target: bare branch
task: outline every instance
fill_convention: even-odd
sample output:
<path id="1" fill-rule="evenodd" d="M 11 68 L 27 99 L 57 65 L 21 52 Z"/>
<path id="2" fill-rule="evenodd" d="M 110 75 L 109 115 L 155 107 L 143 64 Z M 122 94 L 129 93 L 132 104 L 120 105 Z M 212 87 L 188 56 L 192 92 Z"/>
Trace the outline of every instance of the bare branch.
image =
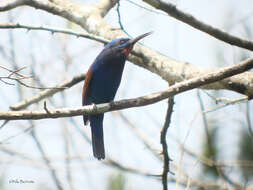
<path id="1" fill-rule="evenodd" d="M 25 0 L 3 0 L 5 1 L 1 1 L 0 4 L 0 11 L 7 11 L 17 7 L 25 4 Z"/>
<path id="2" fill-rule="evenodd" d="M 240 189 L 244 190 L 246 188 L 244 187 L 240 184 L 232 180 L 224 171 L 221 167 L 216 167 L 219 173 L 219 174 L 223 180 L 227 182 L 229 184 L 233 186 L 234 186 L 235 189 Z"/>
<path id="3" fill-rule="evenodd" d="M 52 0 L 48 1 L 38 0 L 19 0 L 14 6 L 10 6 L 12 1 L 8 1 L 4 3 L 0 4 L 0 11 L 5 11 L 24 5 L 26 5 L 34 8 L 43 10 L 53 14 L 58 15 L 78 24 L 89 31 L 93 33 L 97 33 L 97 27 L 103 27 L 108 28 L 108 24 L 102 19 L 108 12 L 117 2 L 117 0 L 100 0 L 100 2 L 90 5 L 85 6 L 74 2 L 70 0 Z"/>
<path id="4" fill-rule="evenodd" d="M 0 81 L 1 81 L 6 84 L 11 85 L 15 85 L 12 83 L 4 81 L 7 80 L 15 81 L 19 84 L 28 88 L 38 89 L 42 90 L 40 89 L 56 89 L 59 87 L 38 87 L 29 85 L 21 81 L 24 79 L 29 79 L 34 77 L 32 76 L 26 76 L 22 74 L 18 73 L 25 68 L 27 67 L 24 67 L 14 70 L 13 71 L 3 66 L 0 66 L 0 68 L 1 68 L 8 71 L 9 72 L 11 73 L 7 75 L 9 76 L 0 76 Z M 17 75 L 17 77 L 13 77 L 13 75 Z"/>
<path id="5" fill-rule="evenodd" d="M 118 21 L 119 24 L 122 31 L 123 30 L 131 39 L 131 36 L 125 29 L 122 23 L 120 11 L 120 0 L 119 0 L 117 6 Z"/>
<path id="6" fill-rule="evenodd" d="M 14 74 L 15 74 L 20 77 L 23 78 L 30 78 L 33 76 L 25 76 L 19 73 L 19 71 L 20 71 L 26 68 L 27 67 L 23 67 L 15 71 L 9 69 L 5 67 L 0 65 L 0 69 L 1 68 L 9 72 L 10 72 L 9 77 L 10 77 Z"/>
<path id="7" fill-rule="evenodd" d="M 203 113 L 208 113 L 216 111 L 223 108 L 227 106 L 236 104 L 248 101 L 249 99 L 249 97 L 241 97 L 243 98 L 230 99 L 218 98 L 217 101 L 224 101 L 224 100 L 226 101 L 222 104 L 218 106 L 217 106 L 214 108 L 208 110 L 204 110 Z"/>
<path id="8" fill-rule="evenodd" d="M 3 77 L 0 77 L 0 81 L 4 83 L 4 84 L 11 85 L 15 85 L 15 84 L 8 82 L 4 80 L 3 81 Z"/>
<path id="9" fill-rule="evenodd" d="M 32 86 L 25 83 L 20 80 L 27 79 L 31 78 L 32 77 L 17 78 L 11 77 L 11 76 L 14 72 L 13 73 L 6 77 L 0 77 L 0 81 L 4 82 L 4 83 L 9 85 L 13 85 L 15 84 L 4 81 L 7 80 L 5 79 L 15 81 L 19 84 L 25 87 L 30 88 L 42 90 L 49 89 L 61 89 L 65 87 L 58 88 L 60 87 L 42 87 Z"/>
<path id="10" fill-rule="evenodd" d="M 95 114 L 124 109 L 134 107 L 146 106 L 147 105 L 152 104 L 167 98 L 172 97 L 178 94 L 198 87 L 204 85 L 212 83 L 223 79 L 243 72 L 252 68 L 253 68 L 253 59 L 247 59 L 241 63 L 221 69 L 215 72 L 210 73 L 203 76 L 198 77 L 181 82 L 176 84 L 172 86 L 166 90 L 155 93 L 137 98 L 130 99 L 96 105 L 91 105 L 77 108 L 73 109 L 66 109 L 68 108 L 50 110 L 50 115 L 45 111 L 12 111 L 0 112 L 0 120 L 8 120 L 29 119 L 33 119 L 31 120 L 37 119 L 54 118 L 76 116 L 86 114 Z M 249 97 L 250 100 L 253 97 Z"/>
<path id="11" fill-rule="evenodd" d="M 113 8 L 119 0 L 100 0 L 97 4 L 93 5 L 97 7 L 96 8 L 100 11 L 100 14 L 103 18 L 111 9 L 112 8 Z"/>
<path id="12" fill-rule="evenodd" d="M 205 23 L 199 20 L 193 16 L 183 11 L 178 9 L 174 4 L 167 2 L 162 1 L 164 0 L 142 0 L 152 6 L 165 12 L 172 17 L 185 23 L 195 28 L 212 36 L 215 38 L 227 43 L 233 45 L 253 51 L 253 42 L 249 40 L 243 39 L 232 35 L 212 26 Z"/>
<path id="13" fill-rule="evenodd" d="M 173 110 L 174 102 L 174 98 L 172 97 L 173 98 L 169 98 L 168 103 L 168 107 L 167 111 L 164 125 L 161 132 L 160 138 L 160 142 L 162 145 L 163 152 L 162 150 L 163 158 L 163 169 L 162 178 L 163 190 L 167 190 L 167 186 L 168 172 L 170 172 L 170 169 L 169 162 L 171 159 L 169 158 L 166 139 L 167 130 L 169 127 L 171 122 L 171 118 Z"/>
<path id="14" fill-rule="evenodd" d="M 151 9 L 138 4 L 136 2 L 129 0 L 125 0 L 132 4 L 138 7 L 150 12 L 153 13 L 160 15 L 166 16 L 168 15 L 164 13 L 159 11 L 156 11 L 156 9 Z"/>
<path id="15" fill-rule="evenodd" d="M 86 33 L 80 32 L 76 32 L 72 30 L 61 28 L 46 26 L 41 26 L 29 25 L 25 25 L 17 23 L 18 24 L 10 23 L 6 23 L 4 24 L 0 24 L 0 28 L 3 29 L 27 29 L 27 31 L 33 30 L 46 31 L 53 33 L 51 34 L 57 33 L 61 33 L 71 35 L 78 37 L 81 37 L 97 41 L 105 44 L 106 43 L 110 42 L 109 41 L 99 36 L 94 35 Z"/>
<path id="16" fill-rule="evenodd" d="M 69 80 L 67 80 L 58 85 L 58 88 L 50 89 L 45 90 L 36 95 L 31 97 L 31 98 L 26 99 L 10 107 L 10 109 L 15 110 L 20 110 L 25 108 L 34 103 L 36 103 L 50 96 L 51 96 L 56 93 L 64 90 L 71 87 L 79 82 L 84 80 L 85 76 L 85 74 L 82 74 L 78 75 Z"/>
<path id="17" fill-rule="evenodd" d="M 211 138 L 209 133 L 208 124 L 206 113 L 203 111 L 205 110 L 203 101 L 201 97 L 200 92 L 201 91 L 197 90 L 197 97 L 200 107 L 202 119 L 203 124 L 207 140 L 208 147 L 211 147 Z"/>

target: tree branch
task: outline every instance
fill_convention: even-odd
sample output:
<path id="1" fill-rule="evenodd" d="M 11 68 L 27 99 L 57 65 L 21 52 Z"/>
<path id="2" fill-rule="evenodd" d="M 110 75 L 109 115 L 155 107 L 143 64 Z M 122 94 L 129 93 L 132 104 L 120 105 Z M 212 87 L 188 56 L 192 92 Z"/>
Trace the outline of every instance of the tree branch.
<path id="1" fill-rule="evenodd" d="M 40 9 L 56 15 L 58 15 L 81 26 L 87 30 L 92 33 L 98 33 L 97 27 L 105 27 L 105 29 L 108 29 L 109 25 L 102 19 L 108 12 L 117 2 L 117 0 L 101 0 L 97 3 L 90 5 L 82 5 L 74 2 L 70 0 L 52 0 L 48 1 L 38 0 L 6 0 L 0 4 L 0 11 L 7 11 L 14 8 L 25 5 L 38 9 Z"/>
<path id="2" fill-rule="evenodd" d="M 178 9 L 174 4 L 167 2 L 162 1 L 164 0 L 143 0 L 143 1 L 157 9 L 159 9 L 165 12 L 170 16 L 187 24 L 195 28 L 212 36 L 215 38 L 227 43 L 231 45 L 233 45 L 253 51 L 253 42 L 249 40 L 243 39 L 232 35 L 212 26 L 205 23 L 199 20 L 190 14 Z"/>
<path id="3" fill-rule="evenodd" d="M 167 130 L 169 127 L 171 122 L 171 118 L 173 110 L 174 102 L 174 98 L 172 97 L 173 98 L 169 98 L 168 103 L 168 107 L 167 111 L 164 125 L 161 132 L 160 139 L 161 137 L 160 142 L 162 145 L 163 152 L 162 150 L 163 158 L 163 169 L 162 178 L 163 190 L 167 190 L 167 186 L 168 172 L 170 172 L 170 168 L 169 163 L 170 159 L 168 153 L 166 138 Z"/>
<path id="4" fill-rule="evenodd" d="M 6 0 L 1 2 L 0 3 L 0 11 L 6 11 L 10 10 L 19 6 L 21 6 L 25 4 L 25 0 Z"/>
<path id="5" fill-rule="evenodd" d="M 95 114 L 124 109 L 134 107 L 146 106 L 147 105 L 152 104 L 167 98 L 172 97 L 178 94 L 192 89 L 197 88 L 203 85 L 209 84 L 223 79 L 243 72 L 253 68 L 253 58 L 244 61 L 236 65 L 230 66 L 223 69 L 219 69 L 218 71 L 207 74 L 203 76 L 193 78 L 176 84 L 165 90 L 155 93 L 137 98 L 130 99 L 96 105 L 91 105 L 77 108 L 73 109 L 68 109 L 66 108 L 49 110 L 50 114 L 46 111 L 12 111 L 0 112 L 0 120 L 11 120 L 30 119 L 34 120 L 35 119 L 41 119 L 52 118 L 67 117 L 76 116 L 86 114 Z M 253 98 L 253 97 L 249 97 L 249 99 Z"/>
<path id="6" fill-rule="evenodd" d="M 82 74 L 78 75 L 69 80 L 67 80 L 58 85 L 57 88 L 49 89 L 42 91 L 38 94 L 22 101 L 10 107 L 11 110 L 19 110 L 24 109 L 30 105 L 34 103 L 36 103 L 50 96 L 51 96 L 56 93 L 64 90 L 71 87 L 79 82 L 84 80 L 85 76 L 85 74 Z"/>
<path id="7" fill-rule="evenodd" d="M 61 28 L 46 26 L 41 26 L 29 25 L 25 25 L 17 23 L 18 24 L 10 23 L 2 23 L 1 25 L 0 23 L 0 28 L 3 29 L 27 29 L 27 31 L 34 30 L 47 31 L 53 33 L 51 34 L 57 33 L 61 33 L 75 36 L 78 37 L 76 38 L 81 37 L 97 41 L 105 44 L 109 42 L 109 41 L 99 36 L 94 35 L 86 33 L 80 32 L 76 32 L 72 30 Z"/>

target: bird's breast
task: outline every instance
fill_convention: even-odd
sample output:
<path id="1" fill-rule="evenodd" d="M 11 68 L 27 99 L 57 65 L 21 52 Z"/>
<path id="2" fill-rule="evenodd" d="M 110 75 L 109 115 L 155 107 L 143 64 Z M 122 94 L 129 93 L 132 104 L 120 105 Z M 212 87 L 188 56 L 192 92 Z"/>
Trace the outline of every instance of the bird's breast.
<path id="1" fill-rule="evenodd" d="M 120 84 L 124 67 L 126 61 L 118 60 L 118 62 L 117 63 L 115 59 L 113 62 L 103 62 L 99 64 L 93 72 L 93 74 L 90 86 L 90 91 L 93 102 L 94 103 L 103 103 L 111 101 L 114 99 L 116 92 Z"/>

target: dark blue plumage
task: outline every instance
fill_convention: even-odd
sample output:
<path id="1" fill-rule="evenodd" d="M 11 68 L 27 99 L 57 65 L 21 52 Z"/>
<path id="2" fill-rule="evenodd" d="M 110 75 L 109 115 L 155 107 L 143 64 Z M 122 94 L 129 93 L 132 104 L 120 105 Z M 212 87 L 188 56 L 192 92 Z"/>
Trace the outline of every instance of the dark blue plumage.
<path id="1" fill-rule="evenodd" d="M 114 40 L 107 44 L 102 51 L 97 57 L 87 72 L 85 82 L 83 87 L 82 104 L 84 105 L 105 103 L 113 100 L 120 84 L 123 71 L 126 59 L 132 49 L 134 44 L 139 40 L 150 34 L 151 33 L 147 33 L 133 39 L 123 38 Z M 84 124 L 87 124 L 88 119 L 90 122 L 92 136 L 92 140 L 93 154 L 95 158 L 101 159 L 105 158 L 104 144 L 103 135 L 103 122 L 104 114 L 97 114 L 93 115 L 83 115 Z"/>

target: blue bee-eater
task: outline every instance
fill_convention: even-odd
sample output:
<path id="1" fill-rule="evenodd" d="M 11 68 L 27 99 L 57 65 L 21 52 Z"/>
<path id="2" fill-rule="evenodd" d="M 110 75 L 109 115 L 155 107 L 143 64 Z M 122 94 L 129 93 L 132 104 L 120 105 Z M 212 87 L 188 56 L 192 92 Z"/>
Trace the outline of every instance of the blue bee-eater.
<path id="1" fill-rule="evenodd" d="M 86 75 L 85 82 L 83 87 L 82 98 L 82 105 L 97 104 L 111 102 L 114 98 L 121 81 L 123 71 L 126 59 L 133 47 L 136 42 L 150 34 L 150 32 L 139 36 L 133 39 L 126 38 L 122 38 L 114 40 L 107 44 L 102 51 L 97 57 L 93 63 L 90 67 Z M 83 119 L 85 126 L 89 120 L 90 121 L 92 140 L 93 154 L 96 158 L 100 160 L 105 158 L 104 144 L 103 133 L 103 122 L 104 114 L 97 114 L 93 115 L 83 115 Z"/>

